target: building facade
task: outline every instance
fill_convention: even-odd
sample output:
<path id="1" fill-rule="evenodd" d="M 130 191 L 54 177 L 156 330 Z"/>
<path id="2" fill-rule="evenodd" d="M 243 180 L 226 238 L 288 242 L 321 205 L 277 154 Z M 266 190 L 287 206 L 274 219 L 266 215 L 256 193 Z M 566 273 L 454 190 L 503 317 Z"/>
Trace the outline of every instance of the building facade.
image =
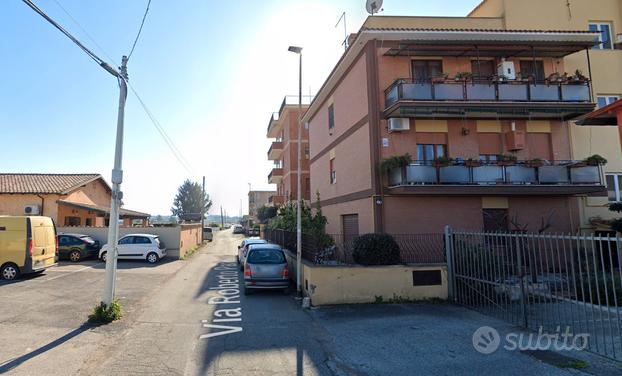
<path id="1" fill-rule="evenodd" d="M 8 174 L 0 174 L 0 215 L 20 216 L 25 215 L 40 215 L 50 217 L 60 226 L 74 226 L 103 227 L 109 225 L 109 221 L 111 197 L 111 188 L 100 174 Z M 148 225 L 149 214 L 120 208 L 120 217 L 123 221 L 123 225 L 128 227 L 134 224 Z"/>
<path id="2" fill-rule="evenodd" d="M 499 17 L 507 28 L 519 29 L 568 30 L 590 30 L 598 32 L 597 39 L 599 43 L 588 50 L 569 55 L 562 59 L 565 71 L 572 72 L 578 69 L 584 72 L 591 71 L 591 79 L 593 90 L 593 98 L 599 107 L 603 107 L 614 102 L 622 97 L 622 51 L 619 43 L 622 32 L 622 3 L 618 0 L 580 0 L 558 1 L 514 0 L 485 0 L 469 14 L 469 17 Z M 608 160 L 603 170 L 610 185 L 622 177 L 622 155 L 617 129 L 614 125 L 606 126 L 599 125 L 581 126 L 571 123 L 569 129 L 571 135 L 572 155 L 573 159 L 582 159 L 593 154 L 600 154 Z M 620 192 L 617 184 L 613 194 L 608 197 L 585 197 L 581 199 L 581 227 L 586 230 L 597 229 L 600 221 L 615 218 L 616 214 L 609 211 L 608 206 Z"/>
<path id="3" fill-rule="evenodd" d="M 269 202 L 274 205 L 280 205 L 291 200 L 296 200 L 297 190 L 298 146 L 298 138 L 299 100 L 298 96 L 285 96 L 278 113 L 273 114 L 270 119 L 267 132 L 267 138 L 274 139 L 268 151 L 268 160 L 274 161 L 274 166 L 268 177 L 269 184 L 276 184 L 277 188 L 276 193 L 270 197 Z M 309 133 L 307 127 L 302 127 L 301 142 L 302 163 L 301 168 L 301 186 L 302 198 L 308 201 L 310 196 L 309 149 Z M 311 100 L 309 96 L 303 96 L 302 114 L 306 111 Z"/>
<path id="4" fill-rule="evenodd" d="M 468 230 L 575 231 L 580 227 L 580 197 L 606 194 L 599 167 L 571 161 L 571 136 L 566 120 L 590 112 L 595 106 L 591 98 L 589 77 L 549 81 L 553 74 L 564 71 L 564 57 L 593 46 L 596 34 L 585 28 L 565 32 L 525 31 L 506 28 L 502 18 L 374 17 L 368 18 L 316 96 L 302 120 L 309 123 L 311 154 L 311 190 L 320 192 L 322 209 L 328 220 L 327 232 L 354 236 L 367 232 L 410 233 L 440 233 L 446 225 Z M 410 154 L 412 160 L 406 164 L 397 157 Z"/>
<path id="5" fill-rule="evenodd" d="M 249 216 L 255 220 L 257 220 L 257 215 L 259 207 L 271 205 L 270 202 L 270 198 L 272 197 L 277 193 L 274 191 L 249 191 L 248 197 L 249 201 Z"/>

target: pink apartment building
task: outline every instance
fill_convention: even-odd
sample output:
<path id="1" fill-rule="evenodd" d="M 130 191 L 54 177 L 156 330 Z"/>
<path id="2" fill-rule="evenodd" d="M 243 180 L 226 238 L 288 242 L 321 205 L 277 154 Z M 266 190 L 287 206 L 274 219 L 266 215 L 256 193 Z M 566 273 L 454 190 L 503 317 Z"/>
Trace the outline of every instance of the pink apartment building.
<path id="1" fill-rule="evenodd" d="M 298 134 L 299 100 L 298 96 L 286 96 L 281 105 L 279 112 L 273 114 L 270 119 L 266 136 L 274 140 L 268 152 L 268 159 L 274 162 L 274 167 L 268 177 L 269 183 L 277 186 L 276 194 L 269 198 L 270 204 L 279 205 L 291 200 L 296 200 L 297 190 L 298 144 Z M 303 199 L 308 201 L 310 196 L 309 151 L 309 133 L 307 128 L 302 126 L 301 142 L 302 146 L 301 185 Z M 309 96 L 303 98 L 302 114 L 306 111 L 311 100 Z"/>
<path id="2" fill-rule="evenodd" d="M 589 81 L 590 73 L 574 78 L 564 75 L 563 56 L 585 50 L 586 60 L 596 35 L 586 30 L 568 31 L 506 30 L 501 18 L 374 17 L 367 19 L 358 33 L 350 37 L 351 44 L 323 85 L 302 120 L 309 126 L 311 191 L 320 191 L 322 208 L 329 221 L 327 232 L 353 236 L 369 232 L 408 233 L 439 233 L 447 225 L 466 230 L 517 230 L 576 231 L 580 224 L 579 195 L 606 195 L 600 167 L 572 161 L 567 119 L 593 111 L 594 105 Z M 381 174 L 379 167 L 383 159 L 406 154 L 412 155 L 413 163 Z"/>

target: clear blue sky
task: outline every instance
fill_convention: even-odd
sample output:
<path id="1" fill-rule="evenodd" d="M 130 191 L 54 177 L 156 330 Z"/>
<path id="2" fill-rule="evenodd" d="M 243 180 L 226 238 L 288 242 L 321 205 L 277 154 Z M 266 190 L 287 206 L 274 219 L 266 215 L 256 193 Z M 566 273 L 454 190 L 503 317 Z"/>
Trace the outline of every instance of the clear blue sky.
<path id="1" fill-rule="evenodd" d="M 255 189 L 272 189 L 266 179 L 272 165 L 265 158 L 270 143 L 265 137 L 269 115 L 277 110 L 284 95 L 297 92 L 297 60 L 286 48 L 292 44 L 304 46 L 304 91 L 315 93 L 342 53 L 343 28 L 333 28 L 342 11 L 347 11 L 348 32 L 356 32 L 366 17 L 363 0 L 242 0 L 230 1 L 196 0 L 154 0 L 140 40 L 129 65 L 130 81 L 186 158 L 191 162 L 191 174 L 184 170 L 174 157 L 132 94 L 128 96 L 124 156 L 124 187 L 126 208 L 167 215 L 177 188 L 186 177 L 199 182 L 205 174 L 207 189 L 214 201 L 212 212 L 216 213 L 221 205 L 232 215 L 238 215 L 241 198 L 246 213 L 248 182 Z M 0 6 L 0 72 L 0 172 L 101 173 L 109 181 L 113 160 L 118 91 L 115 79 L 100 68 L 64 36 L 19 0 L 3 0 Z M 119 63 L 121 55 L 128 54 L 142 17 L 147 0 L 35 0 L 36 4 L 75 35 L 105 60 Z M 480 0 L 384 0 L 384 15 L 432 15 L 465 16 Z M 59 6 L 57 1 L 77 20 L 101 47 L 96 46 Z"/>

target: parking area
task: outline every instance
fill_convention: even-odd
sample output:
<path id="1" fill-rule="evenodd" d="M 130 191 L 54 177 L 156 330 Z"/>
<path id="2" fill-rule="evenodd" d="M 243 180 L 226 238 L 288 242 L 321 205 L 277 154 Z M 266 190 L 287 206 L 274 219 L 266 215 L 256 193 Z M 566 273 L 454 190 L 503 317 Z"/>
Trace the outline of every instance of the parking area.
<path id="1" fill-rule="evenodd" d="M 123 320 L 120 325 L 93 328 L 85 323 L 91 309 L 100 301 L 103 288 L 105 264 L 98 260 L 87 260 L 76 263 L 61 261 L 58 267 L 51 268 L 42 274 L 25 276 L 15 281 L 0 281 L 0 336 L 4 338 L 0 354 L 0 373 L 7 371 L 72 339 L 72 347 L 63 347 L 75 361 L 85 357 L 100 344 L 105 341 L 106 336 L 109 332 L 120 331 L 131 324 L 132 313 L 140 308 L 142 301 L 156 291 L 160 285 L 173 275 L 184 265 L 183 261 L 165 258 L 155 265 L 150 265 L 143 261 L 119 261 L 117 279 L 117 295 L 126 310 L 125 315 L 131 320 Z M 67 363 L 63 364 L 63 356 L 49 365 L 57 369 L 66 369 Z M 67 374 L 72 374 L 74 370 L 67 369 Z M 81 364 L 78 360 L 69 364 Z"/>

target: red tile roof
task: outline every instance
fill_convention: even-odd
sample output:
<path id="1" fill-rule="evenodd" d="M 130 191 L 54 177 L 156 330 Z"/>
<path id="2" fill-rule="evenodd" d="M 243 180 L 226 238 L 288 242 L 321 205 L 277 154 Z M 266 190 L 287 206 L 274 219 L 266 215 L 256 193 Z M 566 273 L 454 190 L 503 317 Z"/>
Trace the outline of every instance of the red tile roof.
<path id="1" fill-rule="evenodd" d="M 0 173 L 0 194 L 67 194 L 83 185 L 95 180 L 100 179 L 107 185 L 100 174 L 32 174 L 10 173 Z"/>

